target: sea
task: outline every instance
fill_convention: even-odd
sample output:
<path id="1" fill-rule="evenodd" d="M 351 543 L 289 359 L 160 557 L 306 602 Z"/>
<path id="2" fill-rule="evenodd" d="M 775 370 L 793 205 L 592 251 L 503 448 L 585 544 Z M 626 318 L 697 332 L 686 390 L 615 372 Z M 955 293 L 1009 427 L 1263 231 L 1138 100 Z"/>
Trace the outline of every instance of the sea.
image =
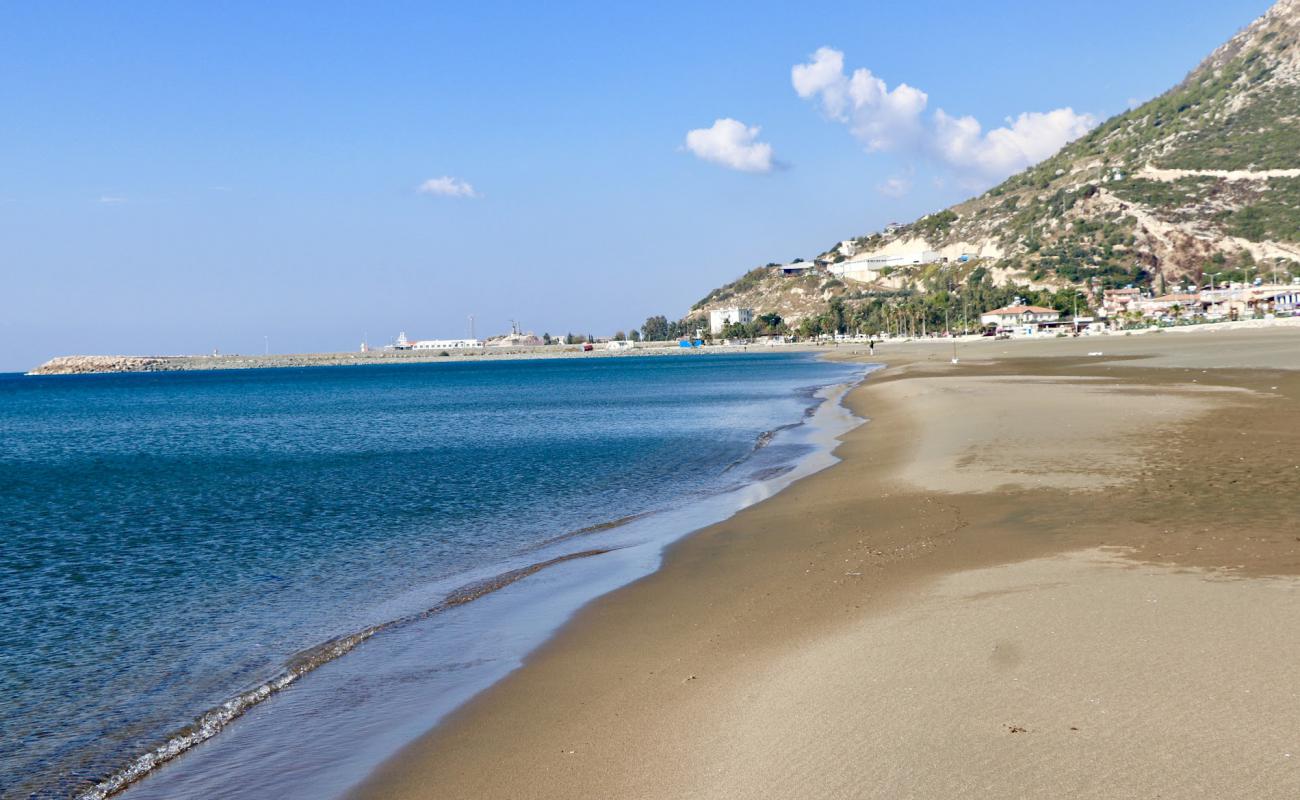
<path id="1" fill-rule="evenodd" d="M 795 353 L 688 354 L 673 356 L 471 361 L 400 365 L 71 376 L 0 376 L 0 798 L 328 798 L 340 795 L 451 711 L 515 668 L 581 606 L 656 569 L 668 544 L 832 463 L 835 438 L 859 422 L 837 400 L 867 369 Z"/>

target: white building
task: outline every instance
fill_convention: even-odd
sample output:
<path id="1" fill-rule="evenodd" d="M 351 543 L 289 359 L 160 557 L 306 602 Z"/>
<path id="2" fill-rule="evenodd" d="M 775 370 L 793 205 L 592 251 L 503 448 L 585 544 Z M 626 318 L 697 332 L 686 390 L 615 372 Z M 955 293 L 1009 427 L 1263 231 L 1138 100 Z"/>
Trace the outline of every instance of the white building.
<path id="1" fill-rule="evenodd" d="M 714 335 L 720 335 L 726 326 L 734 323 L 747 324 L 751 323 L 754 317 L 753 310 L 748 308 L 733 307 L 710 311 L 710 332 Z"/>
<path id="2" fill-rule="evenodd" d="M 831 273 L 841 277 L 864 282 L 873 282 L 879 279 L 881 271 L 886 268 L 893 269 L 910 266 L 941 262 L 941 256 L 937 251 L 927 250 L 921 250 L 890 254 L 877 254 L 865 256 L 842 262 L 830 266 Z"/>
<path id="3" fill-rule="evenodd" d="M 411 343 L 411 350 L 466 350 L 472 348 L 483 347 L 483 342 L 479 339 L 420 339 Z"/>
<path id="4" fill-rule="evenodd" d="M 997 309 L 981 314 L 980 319 L 982 326 L 994 326 L 1000 330 L 1015 328 L 1021 328 L 1027 333 L 1033 333 L 1039 324 L 1058 321 L 1060 317 L 1060 312 L 1056 310 L 1037 306 L 1023 305 L 1013 305 Z"/>
<path id="5" fill-rule="evenodd" d="M 486 346 L 493 347 L 525 347 L 538 346 L 543 344 L 542 340 L 532 332 L 522 333 L 517 330 L 513 330 L 512 333 L 492 338 L 486 342 Z"/>

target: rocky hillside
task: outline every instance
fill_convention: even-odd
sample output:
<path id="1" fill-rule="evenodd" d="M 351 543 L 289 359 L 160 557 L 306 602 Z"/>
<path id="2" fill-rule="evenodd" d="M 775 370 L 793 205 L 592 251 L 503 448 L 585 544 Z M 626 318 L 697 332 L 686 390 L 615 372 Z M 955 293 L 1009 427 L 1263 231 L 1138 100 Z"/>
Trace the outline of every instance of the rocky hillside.
<path id="1" fill-rule="evenodd" d="M 739 306 L 754 309 L 756 314 L 777 313 L 788 322 L 795 323 L 804 318 L 822 313 L 833 298 L 844 297 L 852 292 L 844 281 L 831 275 L 823 268 L 812 268 L 801 276 L 785 276 L 777 266 L 770 265 L 753 269 L 735 281 L 715 289 L 693 306 L 688 314 L 688 318 L 704 318 L 711 309 Z"/>
<path id="2" fill-rule="evenodd" d="M 995 281 L 1047 290 L 1073 285 L 1171 284 L 1207 273 L 1248 269 L 1300 273 L 1300 0 L 1281 0 L 1272 9 L 1209 56 L 1177 86 L 1152 101 L 1108 120 L 1052 157 L 975 198 L 887 233 L 860 238 L 853 259 L 933 249 L 949 260 L 956 282 L 980 268 Z M 845 291 L 827 274 L 798 299 L 866 288 L 883 293 L 911 287 L 924 291 L 932 265 L 872 276 L 870 285 L 853 281 Z M 741 278 L 742 291 L 717 290 L 695 309 L 707 311 L 721 291 L 728 303 L 743 299 L 762 310 L 783 310 L 782 293 L 789 295 L 778 273 L 770 272 L 761 280 Z M 827 251 L 824 261 L 845 261 L 841 252 Z M 812 312 L 791 303 L 789 311 Z M 971 259 L 957 267 L 960 255 Z"/>

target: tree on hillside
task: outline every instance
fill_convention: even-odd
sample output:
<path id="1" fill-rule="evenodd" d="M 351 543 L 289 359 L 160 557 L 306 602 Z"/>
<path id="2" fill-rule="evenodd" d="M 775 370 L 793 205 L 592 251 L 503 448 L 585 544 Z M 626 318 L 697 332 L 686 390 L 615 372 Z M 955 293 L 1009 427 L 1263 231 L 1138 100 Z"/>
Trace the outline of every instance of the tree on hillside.
<path id="1" fill-rule="evenodd" d="M 845 303 L 842 297 L 836 296 L 829 301 L 829 308 L 828 317 L 830 332 L 837 334 L 844 333 L 846 329 L 847 319 L 845 308 Z"/>

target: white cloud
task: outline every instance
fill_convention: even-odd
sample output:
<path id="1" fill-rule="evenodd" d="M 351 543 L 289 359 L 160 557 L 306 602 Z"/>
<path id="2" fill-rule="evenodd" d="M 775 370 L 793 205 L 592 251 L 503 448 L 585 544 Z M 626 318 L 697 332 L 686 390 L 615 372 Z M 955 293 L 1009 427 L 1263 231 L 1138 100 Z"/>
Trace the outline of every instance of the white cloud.
<path id="1" fill-rule="evenodd" d="M 127 198 L 123 196 L 109 195 L 102 195 L 98 198 L 98 202 L 102 204 L 113 205 L 122 204 L 127 202 Z"/>
<path id="2" fill-rule="evenodd" d="M 952 165 L 999 177 L 1011 174 L 1051 156 L 1065 144 L 1083 135 L 1097 123 L 1091 114 L 1079 114 L 1067 107 L 1044 113 L 1027 112 L 1007 121 L 1008 125 L 983 133 L 979 122 L 972 117 L 951 117 L 942 110 L 936 111 L 934 143 L 941 157 Z"/>
<path id="3" fill-rule="evenodd" d="M 711 128 L 691 130 L 686 134 L 685 147 L 701 159 L 736 170 L 748 172 L 769 172 L 773 167 L 773 148 L 769 143 L 756 141 L 761 129 L 757 126 L 750 127 L 735 119 L 723 118 L 715 121 Z"/>
<path id="4" fill-rule="evenodd" d="M 843 52 L 824 46 L 814 53 L 809 62 L 792 67 L 792 85 L 799 96 L 818 103 L 826 117 L 845 124 L 869 151 L 911 150 L 979 178 L 1002 178 L 1047 157 L 1097 124 L 1093 115 L 1077 113 L 1067 107 L 1044 113 L 1027 112 L 1007 121 L 1007 126 L 984 132 L 979 122 L 970 116 L 955 117 L 938 108 L 928 126 L 923 118 L 929 95 L 902 82 L 893 89 L 864 67 L 846 75 Z M 880 191 L 898 189 L 887 180 Z"/>
<path id="5" fill-rule="evenodd" d="M 829 118 L 849 125 L 854 135 L 864 142 L 870 151 L 895 149 L 916 139 L 921 130 L 921 116 L 929 102 L 926 93 L 903 83 L 890 90 L 885 82 L 864 68 L 857 69 L 851 76 L 844 74 L 843 53 L 832 48 L 822 47 L 814 53 L 810 62 L 792 67 L 792 82 L 797 93 L 804 99 L 816 98 Z"/>
<path id="6" fill-rule="evenodd" d="M 912 189 L 912 181 L 903 177 L 894 176 L 887 179 L 877 186 L 877 190 L 882 194 L 888 197 L 895 198 L 900 198 L 906 195 Z"/>
<path id="7" fill-rule="evenodd" d="M 472 185 L 462 180 L 448 176 L 428 179 L 416 188 L 419 193 L 450 197 L 456 197 L 475 198 L 480 196 L 475 190 Z"/>

